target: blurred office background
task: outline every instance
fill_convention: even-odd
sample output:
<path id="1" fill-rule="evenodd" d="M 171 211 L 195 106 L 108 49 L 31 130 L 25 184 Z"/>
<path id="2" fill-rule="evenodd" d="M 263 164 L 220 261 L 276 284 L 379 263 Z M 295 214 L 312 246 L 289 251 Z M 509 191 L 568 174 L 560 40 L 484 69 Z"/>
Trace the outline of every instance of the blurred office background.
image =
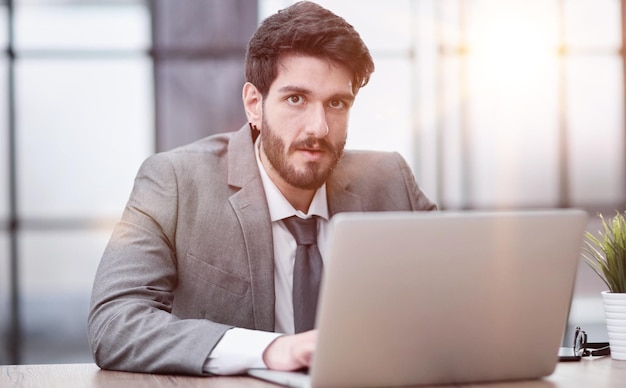
<path id="1" fill-rule="evenodd" d="M 216 132 L 237 130 L 246 120 L 240 102 L 245 44 L 261 19 L 293 2 L 288 0 L 0 0 L 0 364 L 90 362 L 91 358 L 86 339 L 86 319 L 92 280 L 102 251 L 128 197 L 137 168 L 145 157 Z M 352 115 L 348 147 L 400 151 L 410 163 L 423 189 L 445 209 L 488 209 L 582 207 L 591 213 L 590 230 L 597 229 L 596 212 L 609 216 L 625 209 L 625 162 L 623 0 L 319 0 L 321 4 L 343 16 L 356 27 L 371 50 L 378 67 L 369 85 L 361 91 Z M 589 340 L 605 340 L 600 292 L 605 286 L 581 263 L 569 323 L 593 327 Z"/>

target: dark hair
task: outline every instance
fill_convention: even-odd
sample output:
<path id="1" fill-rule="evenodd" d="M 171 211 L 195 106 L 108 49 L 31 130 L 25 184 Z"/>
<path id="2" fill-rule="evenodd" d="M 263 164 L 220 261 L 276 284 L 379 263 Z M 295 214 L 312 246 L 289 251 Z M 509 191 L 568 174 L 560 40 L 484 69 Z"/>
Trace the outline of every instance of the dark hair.
<path id="1" fill-rule="evenodd" d="M 342 18 L 328 10 L 312 2 L 301 1 L 265 19 L 253 35 L 248 44 L 246 58 L 245 70 L 246 80 L 254 84 L 264 97 L 268 94 L 271 83 L 277 78 L 277 65 L 282 56 L 289 54 L 298 54 L 327 59 L 347 67 L 353 74 L 352 83 L 355 96 L 359 89 L 367 84 L 371 74 L 374 70 L 374 64 L 368 49 L 354 28 Z"/>

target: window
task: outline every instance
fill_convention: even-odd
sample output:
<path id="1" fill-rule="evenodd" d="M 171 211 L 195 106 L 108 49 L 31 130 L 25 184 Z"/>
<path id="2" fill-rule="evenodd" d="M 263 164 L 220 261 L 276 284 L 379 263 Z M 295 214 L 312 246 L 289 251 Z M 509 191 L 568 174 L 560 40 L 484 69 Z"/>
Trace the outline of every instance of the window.
<path id="1" fill-rule="evenodd" d="M 22 363 L 91 361 L 86 338 L 86 322 L 93 275 L 114 223 L 119 217 L 130 192 L 134 176 L 140 164 L 154 149 L 154 125 L 152 60 L 149 55 L 150 41 L 150 15 L 145 1 L 32 1 L 13 1 L 13 8 L 0 7 L 1 26 L 10 18 L 13 22 L 13 40 L 9 43 L 7 30 L 0 32 L 0 45 L 10 47 L 16 55 L 12 58 L 4 51 L 0 63 L 0 148 L 13 150 L 13 162 L 4 151 L 0 163 L 0 176 L 3 188 L 9 187 L 9 174 L 15 174 L 15 206 L 9 207 L 11 192 L 3 189 L 0 195 L 0 272 L 4 278 L 9 272 L 10 255 L 17 254 L 21 341 L 19 349 Z M 9 311 L 8 281 L 0 281 L 0 312 Z M 0 326 L 5 337 L 10 337 L 8 314 L 0 313 Z M 9 229 L 10 214 L 15 214 L 18 230 Z M 12 129 L 7 118 L 10 105 L 15 118 Z M 8 361 L 8 349 L 1 349 L 0 362 Z M 7 78 L 15 86 L 8 94 Z M 14 141 L 10 141 L 9 130 L 14 132 Z"/>

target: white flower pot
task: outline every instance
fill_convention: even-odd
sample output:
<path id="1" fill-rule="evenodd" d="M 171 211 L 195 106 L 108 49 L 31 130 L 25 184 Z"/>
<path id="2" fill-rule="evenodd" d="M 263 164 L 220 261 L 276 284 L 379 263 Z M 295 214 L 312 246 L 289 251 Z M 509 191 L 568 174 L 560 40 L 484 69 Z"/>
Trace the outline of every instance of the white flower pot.
<path id="1" fill-rule="evenodd" d="M 608 291 L 603 291 L 601 294 L 603 298 L 606 321 L 611 353 L 611 357 L 616 360 L 626 360 L 626 293 L 612 293 Z"/>

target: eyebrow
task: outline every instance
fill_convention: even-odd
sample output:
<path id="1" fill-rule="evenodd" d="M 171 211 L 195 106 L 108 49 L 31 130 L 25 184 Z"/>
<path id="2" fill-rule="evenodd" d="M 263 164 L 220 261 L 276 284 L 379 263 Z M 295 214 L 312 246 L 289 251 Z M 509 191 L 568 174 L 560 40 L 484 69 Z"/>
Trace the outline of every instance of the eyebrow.
<path id="1" fill-rule="evenodd" d="M 281 87 L 278 91 L 278 92 L 283 93 L 293 93 L 306 94 L 310 94 L 313 92 L 312 91 L 303 87 L 295 86 L 288 85 L 288 86 Z"/>
<path id="2" fill-rule="evenodd" d="M 287 85 L 278 89 L 278 93 L 296 93 L 300 94 L 309 95 L 313 93 L 312 91 L 306 88 L 298 86 Z M 347 100 L 351 102 L 355 100 L 355 96 L 350 93 L 338 93 L 331 96 L 329 100 L 336 99 L 340 99 Z"/>

